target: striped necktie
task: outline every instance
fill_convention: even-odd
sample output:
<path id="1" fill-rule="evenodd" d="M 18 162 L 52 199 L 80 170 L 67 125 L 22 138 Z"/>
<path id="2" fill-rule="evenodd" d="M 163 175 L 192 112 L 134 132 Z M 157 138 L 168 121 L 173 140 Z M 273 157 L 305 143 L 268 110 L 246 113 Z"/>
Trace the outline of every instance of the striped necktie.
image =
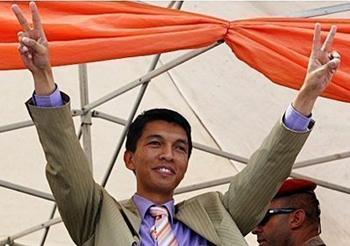
<path id="1" fill-rule="evenodd" d="M 178 244 L 171 228 L 168 217 L 168 212 L 166 208 L 165 207 L 161 207 L 153 206 L 154 207 L 150 207 L 150 213 L 155 219 L 155 223 L 151 228 L 150 232 L 153 239 L 159 244 L 156 245 L 161 246 L 178 246 Z"/>

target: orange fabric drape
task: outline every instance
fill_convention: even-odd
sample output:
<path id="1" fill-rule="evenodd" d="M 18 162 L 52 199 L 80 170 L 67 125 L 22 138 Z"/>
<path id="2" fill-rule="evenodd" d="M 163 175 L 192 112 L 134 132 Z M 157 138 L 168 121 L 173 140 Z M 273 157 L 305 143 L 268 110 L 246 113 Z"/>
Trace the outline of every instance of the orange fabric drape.
<path id="1" fill-rule="evenodd" d="M 334 47 L 342 56 L 341 68 L 334 77 L 332 83 L 322 96 L 350 103 L 350 19 L 265 18 L 233 21 L 228 21 L 208 16 L 132 2 L 125 1 L 119 2 L 67 2 L 50 2 L 37 2 L 49 42 L 51 59 L 54 66 L 89 62 L 127 57 L 153 54 L 182 49 L 197 48 L 207 46 L 219 40 L 225 40 L 237 57 L 245 62 L 253 68 L 261 72 L 271 80 L 276 83 L 296 89 L 300 87 L 304 77 L 312 41 L 313 30 L 315 22 L 320 22 L 324 31 L 323 36 L 329 29 L 331 24 L 336 24 L 338 29 L 334 43 Z M 0 70 L 24 68 L 17 52 L 17 42 L 16 33 L 21 29 L 10 8 L 11 3 L 0 2 Z M 19 5 L 29 18 L 27 3 L 21 1 Z"/>

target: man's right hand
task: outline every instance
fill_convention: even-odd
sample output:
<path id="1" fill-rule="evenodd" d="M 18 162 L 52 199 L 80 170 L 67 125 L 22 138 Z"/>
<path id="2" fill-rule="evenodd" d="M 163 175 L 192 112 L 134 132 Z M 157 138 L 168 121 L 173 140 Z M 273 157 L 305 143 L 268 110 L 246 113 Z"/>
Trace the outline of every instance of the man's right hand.
<path id="1" fill-rule="evenodd" d="M 29 7 L 31 11 L 32 17 L 32 21 L 33 25 L 31 27 L 18 5 L 12 5 L 12 9 L 17 18 L 19 23 L 22 27 L 23 31 L 18 32 L 19 48 L 18 46 L 19 53 L 24 64 L 31 72 L 33 76 L 34 80 L 35 92 L 38 95 L 43 96 L 50 95 L 55 89 L 55 85 L 49 58 L 48 44 L 44 30 L 42 26 L 41 19 L 37 8 L 35 2 L 30 2 Z"/>
<path id="2" fill-rule="evenodd" d="M 312 50 L 309 60 L 308 68 L 304 82 L 296 97 L 293 102 L 293 105 L 296 110 L 306 116 L 310 115 L 315 103 L 317 98 L 322 94 L 331 81 L 333 76 L 340 64 L 341 57 L 336 51 L 332 50 L 332 45 L 336 31 L 336 27 L 332 26 L 324 42 L 321 42 L 321 26 L 318 22 L 315 27 Z"/>

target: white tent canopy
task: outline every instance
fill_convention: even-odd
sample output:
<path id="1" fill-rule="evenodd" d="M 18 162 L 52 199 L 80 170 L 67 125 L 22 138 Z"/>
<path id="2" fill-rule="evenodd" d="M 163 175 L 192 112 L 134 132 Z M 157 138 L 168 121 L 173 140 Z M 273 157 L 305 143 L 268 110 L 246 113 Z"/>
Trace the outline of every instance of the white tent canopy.
<path id="1" fill-rule="evenodd" d="M 195 190 L 176 195 L 176 201 L 209 190 L 219 190 L 224 192 L 227 188 L 226 184 L 199 190 L 198 185 L 208 186 L 222 184 L 244 167 L 243 163 L 260 144 L 275 122 L 279 120 L 287 106 L 297 92 L 274 84 L 262 75 L 235 58 L 230 49 L 224 45 L 219 45 L 151 80 L 148 86 L 138 86 L 92 109 L 82 119 L 86 124 L 82 128 L 86 149 L 91 149 L 94 174 L 97 182 L 102 182 L 113 158 L 123 131 L 123 125 L 134 109 L 138 112 L 154 107 L 168 107 L 181 112 L 191 122 L 193 129 L 193 139 L 196 145 L 186 176 L 180 186 L 178 191 Z M 32 230 L 33 226 L 39 225 L 49 220 L 54 204 L 44 173 L 45 160 L 34 127 L 23 127 L 31 124 L 23 102 L 30 96 L 33 89 L 31 76 L 28 71 L 0 71 L 0 87 L 3 95 L 0 99 L 2 118 L 0 122 L 0 152 L 1 156 L 0 189 L 0 246 L 6 243 L 8 237 L 21 245 L 42 245 L 44 230 Z M 322 185 L 316 189 L 321 205 L 322 237 L 328 245 L 347 245 L 350 241 L 350 212 L 346 208 L 350 201 L 350 171 L 347 164 L 350 153 L 350 131 L 347 123 L 350 119 L 349 104 L 321 98 L 315 107 L 313 114 L 316 125 L 295 165 L 293 176 L 304 176 L 313 179 Z M 112 92 L 118 94 L 133 81 L 147 73 L 156 57 L 148 56 L 93 63 L 87 65 L 58 67 L 54 69 L 56 81 L 61 89 L 71 95 L 73 112 L 80 116 L 82 106 L 102 98 Z M 201 2 L 189 1 L 182 4 L 184 10 L 211 15 L 229 20 L 247 18 L 273 16 L 309 16 L 333 13 L 326 17 L 349 17 L 350 4 L 345 2 Z M 122 200 L 131 196 L 135 190 L 135 180 L 133 174 L 125 168 L 120 153 L 105 188 L 117 199 Z M 61 222 L 51 227 L 44 245 L 74 245 Z M 186 54 L 190 51 L 180 51 L 160 55 L 157 68 Z M 248 234 L 247 239 L 250 245 L 257 245 L 254 236 Z M 81 117 L 75 117 L 76 129 L 80 129 Z M 170 2 L 153 2 L 166 7 Z M 37 196 L 15 192 L 14 188 Z M 145 88 L 144 97 L 140 96 L 141 88 Z M 135 102 L 140 99 L 140 106 L 135 108 Z M 91 146 L 88 138 L 91 130 Z M 59 222 L 59 218 L 48 223 Z M 320 164 L 312 163 L 315 158 Z M 35 232 L 27 235 L 26 230 Z M 53 217 L 59 217 L 57 211 Z"/>

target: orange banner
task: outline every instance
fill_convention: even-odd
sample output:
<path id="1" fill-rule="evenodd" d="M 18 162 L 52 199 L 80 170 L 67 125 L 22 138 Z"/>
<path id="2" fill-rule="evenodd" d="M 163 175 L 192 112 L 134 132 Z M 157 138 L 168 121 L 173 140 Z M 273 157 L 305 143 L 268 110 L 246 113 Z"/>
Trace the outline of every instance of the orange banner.
<path id="1" fill-rule="evenodd" d="M 225 40 L 237 57 L 265 75 L 274 82 L 288 87 L 298 89 L 303 81 L 311 46 L 314 26 L 315 22 L 320 22 L 324 31 L 323 38 L 333 23 L 338 27 L 333 47 L 342 55 L 341 67 L 334 77 L 332 82 L 322 96 L 350 103 L 350 19 L 339 19 L 265 18 L 246 20 L 228 21 L 213 17 L 128 1 L 108 2 L 46 2 L 37 1 L 37 5 L 41 14 L 44 27 L 49 41 L 52 66 L 82 63 L 136 56 L 155 54 L 182 49 L 205 47 L 219 40 Z M 24 68 L 17 51 L 17 32 L 21 29 L 11 9 L 11 2 L 0 2 L 0 70 Z M 28 2 L 19 2 L 20 6 L 29 20 Z"/>

